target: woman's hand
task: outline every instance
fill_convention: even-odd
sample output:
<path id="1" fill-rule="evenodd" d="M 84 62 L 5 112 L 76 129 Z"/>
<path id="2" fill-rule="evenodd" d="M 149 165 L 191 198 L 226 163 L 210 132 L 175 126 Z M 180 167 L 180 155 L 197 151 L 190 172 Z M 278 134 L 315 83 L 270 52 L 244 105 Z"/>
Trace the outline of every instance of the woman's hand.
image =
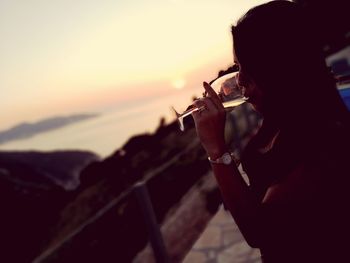
<path id="1" fill-rule="evenodd" d="M 197 134 L 204 148 L 211 159 L 216 159 L 222 155 L 226 150 L 224 135 L 225 123 L 226 117 L 226 113 L 223 106 L 221 101 L 217 94 L 208 83 L 204 82 L 203 85 L 205 90 L 208 95 L 207 97 L 196 100 L 193 104 L 198 108 L 203 108 L 197 111 L 192 114 L 194 119 L 197 132 Z"/>

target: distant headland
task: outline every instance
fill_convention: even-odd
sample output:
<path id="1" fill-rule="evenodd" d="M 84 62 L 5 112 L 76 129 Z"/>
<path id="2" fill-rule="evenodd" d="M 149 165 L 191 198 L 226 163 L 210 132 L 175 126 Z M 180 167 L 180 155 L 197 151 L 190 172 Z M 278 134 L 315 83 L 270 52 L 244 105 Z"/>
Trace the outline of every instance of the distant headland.
<path id="1" fill-rule="evenodd" d="M 37 122 L 31 123 L 24 122 L 14 126 L 6 130 L 0 131 L 0 145 L 11 141 L 30 138 L 38 134 L 50 131 L 82 121 L 93 118 L 97 117 L 101 114 L 95 113 L 83 113 L 81 114 L 77 114 L 66 116 L 57 116 L 41 120 Z"/>

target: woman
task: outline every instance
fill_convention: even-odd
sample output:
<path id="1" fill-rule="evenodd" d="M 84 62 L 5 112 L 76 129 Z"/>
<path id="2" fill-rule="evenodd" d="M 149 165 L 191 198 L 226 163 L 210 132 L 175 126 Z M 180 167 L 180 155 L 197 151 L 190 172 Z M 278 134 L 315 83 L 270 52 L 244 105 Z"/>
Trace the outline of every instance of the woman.
<path id="1" fill-rule="evenodd" d="M 348 214 L 349 200 L 349 190 L 348 177 L 350 173 L 346 165 L 350 144 L 349 114 L 338 93 L 334 80 L 325 63 L 321 48 L 315 33 L 317 28 L 295 3 L 287 1 L 272 1 L 249 10 L 232 28 L 234 52 L 234 62 L 239 68 L 237 83 L 245 89 L 245 94 L 255 109 L 263 115 L 263 123 L 258 132 L 248 144 L 241 158 L 242 165 L 249 178 L 249 186 L 242 178 L 226 147 L 224 139 L 225 113 L 219 98 L 208 84 L 203 83 L 208 96 L 195 102 L 196 107 L 204 106 L 205 110 L 193 113 L 198 136 L 208 155 L 224 201 L 249 245 L 260 248 L 263 262 L 343 262 L 350 259 L 346 252 L 346 240 L 350 239 Z"/>

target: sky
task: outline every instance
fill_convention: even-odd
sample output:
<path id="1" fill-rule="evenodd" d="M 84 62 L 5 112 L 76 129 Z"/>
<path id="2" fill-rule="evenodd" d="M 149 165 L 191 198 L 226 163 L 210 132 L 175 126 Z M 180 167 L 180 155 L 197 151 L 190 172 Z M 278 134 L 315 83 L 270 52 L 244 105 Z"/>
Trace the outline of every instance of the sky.
<path id="1" fill-rule="evenodd" d="M 218 70 L 227 68 L 232 62 L 232 41 L 229 28 L 248 8 L 267 1 L 259 0 L 99 0 L 0 0 L 0 99 L 0 131 L 23 121 L 34 121 L 55 115 L 60 115 L 97 109 L 120 103 L 133 98 L 144 98 L 170 90 L 190 88 L 216 76 Z"/>

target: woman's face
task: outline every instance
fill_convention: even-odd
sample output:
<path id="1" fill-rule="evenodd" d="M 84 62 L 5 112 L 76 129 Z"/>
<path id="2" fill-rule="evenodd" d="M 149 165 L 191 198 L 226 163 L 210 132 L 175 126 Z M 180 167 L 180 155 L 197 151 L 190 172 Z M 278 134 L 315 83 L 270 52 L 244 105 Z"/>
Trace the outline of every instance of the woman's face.
<path id="1" fill-rule="evenodd" d="M 244 67 L 242 69 L 242 67 L 237 58 L 234 51 L 234 63 L 238 66 L 239 70 L 238 74 L 236 76 L 238 85 L 244 88 L 244 95 L 249 98 L 248 101 L 254 108 L 254 109 L 260 113 L 264 113 L 262 111 L 262 104 L 263 94 L 261 88 L 259 88 L 255 81 L 245 72 Z"/>

